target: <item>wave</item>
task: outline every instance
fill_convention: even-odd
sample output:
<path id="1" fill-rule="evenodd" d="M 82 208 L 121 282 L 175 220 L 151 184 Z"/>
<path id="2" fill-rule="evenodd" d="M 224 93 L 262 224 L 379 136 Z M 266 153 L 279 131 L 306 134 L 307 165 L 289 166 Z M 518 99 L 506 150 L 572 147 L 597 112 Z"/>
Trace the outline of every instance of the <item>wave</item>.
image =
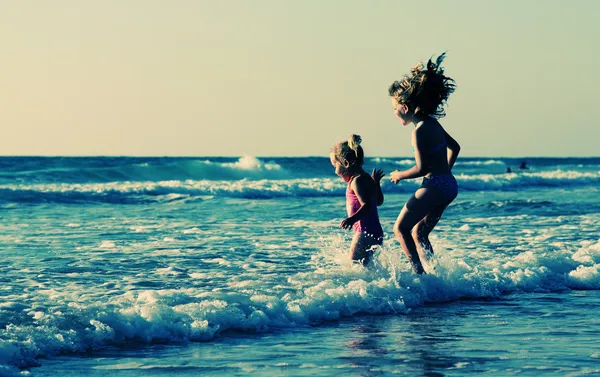
<path id="1" fill-rule="evenodd" d="M 499 160 L 495 160 L 475 161 L 466 161 L 460 160 L 456 162 L 456 166 L 467 166 L 496 165 L 505 165 L 507 164 L 503 161 Z"/>
<path id="2" fill-rule="evenodd" d="M 62 203 L 73 203 L 98 202 L 130 204 L 140 202 L 170 201 L 184 198 L 202 196 L 216 196 L 261 199 L 296 196 L 300 197 L 331 196 L 344 194 L 346 186 L 340 179 L 261 180 L 253 181 L 244 179 L 237 181 L 192 181 L 132 182 L 122 182 L 87 184 L 48 184 L 5 186 L 0 186 L 0 202 L 35 203 L 57 202 Z"/>
<path id="3" fill-rule="evenodd" d="M 600 182 L 600 171 L 594 172 L 584 172 L 569 170 L 568 171 L 560 170 L 536 172 L 526 172 L 499 174 L 472 174 L 474 175 L 460 174 L 456 175 L 460 188 L 473 191 L 498 190 L 510 190 L 531 187 L 583 186 Z"/>
<path id="4" fill-rule="evenodd" d="M 157 181 L 191 179 L 214 180 L 263 179 L 284 179 L 294 177 L 291 173 L 275 162 L 264 162 L 252 156 L 245 156 L 236 161 L 218 161 L 191 159 L 153 159 L 149 161 L 137 160 L 119 163 L 112 161 L 102 164 L 96 161 L 87 163 L 81 166 L 72 162 L 70 167 L 48 167 L 41 169 L 24 169 L 20 171 L 5 171 L 0 173 L 0 180 L 7 182 L 13 181 L 24 182 L 98 183 L 121 181 Z"/>
<path id="5" fill-rule="evenodd" d="M 101 349 L 107 346 L 130 346 L 136 343 L 177 343 L 189 341 L 209 341 L 230 331 L 260 332 L 313 325 L 359 314 L 402 314 L 427 303 L 438 303 L 466 299 L 493 299 L 508 294 L 531 292 L 552 292 L 577 289 L 600 290 L 600 241 L 583 243 L 580 249 L 569 251 L 525 251 L 515 256 L 499 256 L 492 251 L 477 260 L 486 260 L 479 266 L 451 251 L 428 267 L 429 275 L 417 276 L 409 271 L 407 263 L 397 263 L 397 253 L 383 249 L 376 255 L 372 267 L 367 269 L 357 266 L 342 266 L 331 263 L 312 267 L 312 271 L 293 275 L 286 280 L 294 289 L 287 289 L 285 294 L 259 294 L 251 282 L 238 281 L 237 288 L 229 291 L 205 291 L 199 288 L 164 290 L 132 291 L 117 297 L 111 296 L 84 300 L 86 296 L 52 290 L 38 292 L 45 305 L 28 306 L 9 301 L 1 302 L 0 311 L 12 313 L 12 323 L 0 330 L 0 371 L 5 373 L 36 364 L 36 359 L 64 353 L 79 352 Z M 479 256 L 481 251 L 471 251 Z"/>
<path id="6" fill-rule="evenodd" d="M 416 160 L 412 159 L 403 159 L 399 160 L 395 159 L 385 158 L 376 157 L 371 159 L 374 163 L 380 164 L 384 163 L 392 165 L 414 165 Z"/>
<path id="7" fill-rule="evenodd" d="M 499 165 L 506 165 L 505 161 L 491 159 L 489 160 L 481 160 L 477 161 L 463 160 L 462 159 L 456 162 L 456 166 L 476 166 Z M 384 163 L 395 165 L 415 165 L 415 160 L 410 158 L 397 160 L 399 159 L 385 158 L 378 157 L 370 159 L 374 162 L 379 164 Z"/>
<path id="8" fill-rule="evenodd" d="M 216 157 L 197 158 L 143 157 L 115 157 L 57 158 L 11 157 L 0 158 L 0 184 L 69 183 L 151 182 L 195 180 L 219 181 L 224 180 L 278 180 L 304 178 L 325 178 L 334 177 L 328 157 L 270 157 L 258 158 L 249 156 L 238 158 Z M 555 170 L 594 172 L 597 168 L 600 159 L 569 159 L 528 159 L 531 170 L 525 171 L 515 170 L 522 174 Z M 520 160 L 506 158 L 498 159 L 478 159 L 462 158 L 457 161 L 455 172 L 472 174 L 485 173 L 504 173 L 505 167 L 510 165 L 517 166 Z M 376 157 L 366 158 L 365 165 L 368 170 L 378 166 L 387 172 L 397 169 L 404 169 L 415 164 L 412 158 L 389 158 Z"/>
<path id="9" fill-rule="evenodd" d="M 238 180 L 183 180 L 132 182 L 88 183 L 53 183 L 0 185 L 0 202 L 9 203 L 82 203 L 91 202 L 132 204 L 138 203 L 170 201 L 201 196 L 212 196 L 263 199 L 282 197 L 318 197 L 344 195 L 346 184 L 338 178 L 261 179 L 255 180 L 245 178 Z M 518 190 L 534 187 L 573 187 L 591 185 L 597 185 L 600 181 L 600 172 L 557 171 L 504 174 L 460 174 L 456 176 L 460 190 L 471 191 Z M 410 180 L 394 185 L 387 181 L 382 182 L 383 193 L 404 193 L 413 191 L 420 185 L 420 180 Z"/>

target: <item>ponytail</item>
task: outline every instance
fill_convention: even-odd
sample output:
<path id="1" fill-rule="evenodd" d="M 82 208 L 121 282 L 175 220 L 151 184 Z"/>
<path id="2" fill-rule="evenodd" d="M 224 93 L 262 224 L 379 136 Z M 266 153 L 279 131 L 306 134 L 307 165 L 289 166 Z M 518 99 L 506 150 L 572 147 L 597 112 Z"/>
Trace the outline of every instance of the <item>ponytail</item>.
<path id="1" fill-rule="evenodd" d="M 364 152 L 361 146 L 362 139 L 359 135 L 353 134 L 345 141 L 338 143 L 332 148 L 331 152 L 335 157 L 343 166 L 347 168 L 351 166 L 356 164 L 362 166 L 364 161 Z"/>

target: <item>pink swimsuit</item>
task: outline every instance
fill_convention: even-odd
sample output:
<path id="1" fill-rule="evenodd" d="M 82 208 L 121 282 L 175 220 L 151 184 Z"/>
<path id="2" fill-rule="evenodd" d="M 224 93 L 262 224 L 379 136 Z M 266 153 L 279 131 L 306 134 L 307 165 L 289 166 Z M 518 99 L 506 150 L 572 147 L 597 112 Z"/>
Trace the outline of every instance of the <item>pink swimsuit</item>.
<path id="1" fill-rule="evenodd" d="M 383 238 L 383 231 L 379 219 L 377 207 L 377 203 L 373 203 L 368 213 L 364 217 L 353 224 L 353 228 L 355 232 L 362 232 L 367 234 L 381 242 Z M 349 182 L 346 192 L 346 209 L 349 217 L 355 214 L 361 206 L 360 202 L 355 193 L 351 190 Z"/>

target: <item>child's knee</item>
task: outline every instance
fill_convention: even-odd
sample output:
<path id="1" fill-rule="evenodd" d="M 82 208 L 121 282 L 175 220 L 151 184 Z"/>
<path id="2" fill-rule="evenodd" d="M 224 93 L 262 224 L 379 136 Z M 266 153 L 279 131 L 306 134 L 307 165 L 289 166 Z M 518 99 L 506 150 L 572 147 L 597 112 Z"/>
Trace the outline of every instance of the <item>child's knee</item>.
<path id="1" fill-rule="evenodd" d="M 411 232 L 412 232 L 412 228 L 406 226 L 401 223 L 398 223 L 394 225 L 394 233 L 398 239 L 405 239 L 410 238 L 412 237 Z"/>
<path id="2" fill-rule="evenodd" d="M 414 240 L 422 241 L 428 238 L 428 233 L 426 227 L 421 223 L 419 223 L 413 228 L 411 233 Z"/>

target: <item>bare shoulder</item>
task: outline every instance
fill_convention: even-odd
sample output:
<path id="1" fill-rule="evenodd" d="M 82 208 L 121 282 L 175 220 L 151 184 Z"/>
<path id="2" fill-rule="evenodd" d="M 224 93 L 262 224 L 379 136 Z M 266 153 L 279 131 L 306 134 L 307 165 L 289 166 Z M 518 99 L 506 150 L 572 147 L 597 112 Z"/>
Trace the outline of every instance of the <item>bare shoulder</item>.
<path id="1" fill-rule="evenodd" d="M 360 186 L 360 187 L 371 186 L 374 182 L 372 177 L 367 173 L 366 172 L 364 173 L 359 175 L 355 178 L 353 180 L 351 184 L 351 189 L 355 189 Z"/>
<path id="2" fill-rule="evenodd" d="M 429 125 L 423 124 L 418 127 L 417 127 L 413 130 L 412 135 L 413 141 L 417 142 L 418 143 L 422 140 L 427 139 L 431 133 L 431 126 Z"/>
<path id="3" fill-rule="evenodd" d="M 431 118 L 424 121 L 422 125 L 414 130 L 416 138 L 436 139 L 443 138 L 446 133 L 444 129 L 437 119 Z"/>
<path id="4" fill-rule="evenodd" d="M 434 118 L 428 117 L 428 118 L 424 120 L 420 127 L 418 127 L 414 130 L 422 133 L 426 133 L 434 131 L 442 127 L 438 120 Z"/>

